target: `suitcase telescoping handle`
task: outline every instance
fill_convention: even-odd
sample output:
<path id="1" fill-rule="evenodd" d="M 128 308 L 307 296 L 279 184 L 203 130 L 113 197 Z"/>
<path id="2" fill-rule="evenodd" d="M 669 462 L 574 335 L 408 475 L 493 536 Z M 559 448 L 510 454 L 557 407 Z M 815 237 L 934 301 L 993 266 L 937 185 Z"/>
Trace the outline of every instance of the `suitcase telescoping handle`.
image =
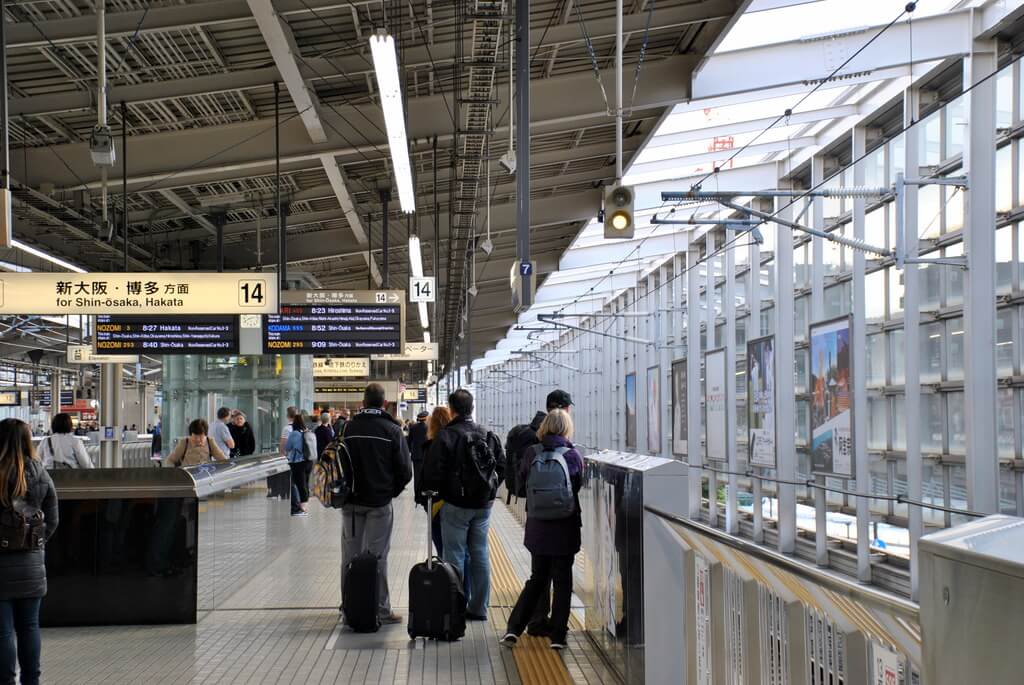
<path id="1" fill-rule="evenodd" d="M 426 498 L 426 510 L 428 518 L 427 535 L 427 569 L 432 570 L 433 548 L 432 530 L 433 520 L 433 499 L 439 493 L 429 490 L 422 493 Z"/>

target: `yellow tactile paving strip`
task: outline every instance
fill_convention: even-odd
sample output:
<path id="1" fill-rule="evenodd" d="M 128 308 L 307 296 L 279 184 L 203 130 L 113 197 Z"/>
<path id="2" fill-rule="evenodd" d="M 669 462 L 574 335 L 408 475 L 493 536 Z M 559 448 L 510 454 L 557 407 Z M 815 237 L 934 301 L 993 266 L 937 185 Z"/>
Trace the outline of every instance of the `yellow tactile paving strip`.
<path id="1" fill-rule="evenodd" d="M 550 649 L 548 639 L 534 637 L 524 634 L 512 651 L 520 678 L 524 685 L 573 685 L 574 682 L 558 653 Z M 489 537 L 491 568 L 491 606 L 513 607 L 523 584 L 516 573 L 500 539 L 492 528 Z M 492 620 L 506 621 L 511 608 L 498 612 L 492 611 Z M 498 632 L 502 631 L 502 626 L 498 625 Z"/>

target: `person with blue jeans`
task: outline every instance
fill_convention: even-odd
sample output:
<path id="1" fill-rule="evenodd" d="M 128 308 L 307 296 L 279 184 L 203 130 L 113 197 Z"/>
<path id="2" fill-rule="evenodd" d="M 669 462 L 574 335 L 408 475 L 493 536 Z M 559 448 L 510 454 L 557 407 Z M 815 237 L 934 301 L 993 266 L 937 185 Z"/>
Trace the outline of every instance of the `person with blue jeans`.
<path id="1" fill-rule="evenodd" d="M 490 587 L 490 571 L 488 537 L 490 515 L 500 479 L 504 476 L 505 458 L 501 443 L 495 435 L 472 420 L 473 395 L 461 388 L 449 395 L 448 404 L 453 416 L 451 421 L 437 436 L 424 460 L 422 479 L 428 489 L 437 491 L 444 502 L 440 512 L 444 560 L 463 572 L 468 581 L 465 585 L 467 600 L 467 619 L 486 621 Z"/>
<path id="2" fill-rule="evenodd" d="M 44 559 L 44 543 L 53 535 L 58 523 L 57 497 L 53 482 L 34 451 L 29 426 L 18 419 L 8 418 L 0 421 L 0 538 L 6 543 L 4 551 L 0 551 L 0 682 L 14 684 L 19 666 L 21 685 L 37 685 L 40 681 L 41 642 L 39 624 L 39 612 L 47 587 Z M 26 537 L 18 522 L 27 519 L 32 521 L 31 534 Z"/>
<path id="3" fill-rule="evenodd" d="M 293 419 L 291 430 L 287 435 L 285 447 L 286 455 L 291 472 L 291 486 L 292 490 L 291 503 L 291 515 L 303 517 L 308 515 L 309 485 L 309 476 L 312 464 L 306 457 L 304 447 L 306 443 L 306 426 L 301 413 L 297 413 Z"/>

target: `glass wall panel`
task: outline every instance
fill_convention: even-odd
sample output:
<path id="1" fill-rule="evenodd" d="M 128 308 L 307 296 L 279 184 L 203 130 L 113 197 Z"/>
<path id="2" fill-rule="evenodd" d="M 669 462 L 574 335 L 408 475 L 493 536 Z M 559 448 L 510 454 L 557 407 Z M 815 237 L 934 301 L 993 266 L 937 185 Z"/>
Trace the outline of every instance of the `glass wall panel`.
<path id="1" fill-rule="evenodd" d="M 918 200 L 918 235 L 920 239 L 933 239 L 939 237 L 941 230 L 941 212 L 940 208 L 941 194 L 941 187 L 933 185 L 919 187 Z"/>
<path id="2" fill-rule="evenodd" d="M 997 374 L 1011 376 L 1014 370 L 1014 342 L 1013 338 L 1014 328 L 1014 309 L 1005 307 L 997 312 L 996 323 L 996 356 Z"/>
<path id="3" fill-rule="evenodd" d="M 903 329 L 893 329 L 889 334 L 890 382 L 895 385 L 900 385 L 904 383 L 905 378 L 904 363 L 905 353 L 903 341 Z"/>
<path id="4" fill-rule="evenodd" d="M 950 392 L 946 394 L 948 421 L 948 431 L 949 451 L 954 454 L 964 454 L 965 448 L 965 439 L 966 435 L 964 405 L 964 392 Z"/>
<path id="5" fill-rule="evenodd" d="M 961 304 L 963 300 L 964 284 L 964 275 L 962 270 L 957 268 L 948 268 L 943 271 L 947 279 L 946 292 L 946 306 L 952 306 Z M 944 249 L 944 256 L 949 257 L 963 257 L 963 243 L 958 243 Z"/>
<path id="6" fill-rule="evenodd" d="M 942 393 L 922 393 L 921 398 L 921 452 L 936 453 L 941 453 L 943 446 L 943 430 L 945 423 L 942 405 Z"/>
<path id="7" fill-rule="evenodd" d="M 1011 154 L 1011 145 L 1005 145 L 997 150 L 996 157 L 996 172 L 995 195 L 997 212 L 1009 212 L 1013 206 L 1013 196 Z"/>
<path id="8" fill-rule="evenodd" d="M 891 318 L 902 314 L 904 307 L 903 297 L 904 293 L 903 280 L 903 270 L 892 267 L 886 269 L 888 276 L 888 282 L 887 280 L 889 299 L 889 317 Z"/>
<path id="9" fill-rule="evenodd" d="M 945 158 L 949 159 L 962 154 L 967 126 L 966 107 L 965 96 L 960 96 L 948 104 L 943 110 L 945 121 Z"/>
<path id="10" fill-rule="evenodd" d="M 944 325 L 940 321 L 923 327 L 919 334 L 921 355 L 920 356 L 920 379 L 922 383 L 931 383 L 940 381 L 942 372 L 942 342 L 944 335 Z"/>
<path id="11" fill-rule="evenodd" d="M 867 444 L 868 449 L 879 450 L 887 450 L 888 414 L 889 404 L 887 398 L 882 396 L 868 398 L 868 440 Z"/>
<path id="12" fill-rule="evenodd" d="M 867 336 L 867 347 L 866 352 L 867 368 L 866 377 L 868 386 L 877 387 L 885 385 L 886 380 L 885 373 L 885 362 L 886 358 L 885 349 L 885 333 L 879 333 Z"/>
<path id="13" fill-rule="evenodd" d="M 866 310 L 866 321 L 870 322 L 883 320 L 885 316 L 885 270 L 878 270 L 865 275 Z"/>
<path id="14" fill-rule="evenodd" d="M 903 396 L 894 396 L 891 398 L 892 416 L 893 420 L 892 425 L 892 431 L 891 448 L 895 450 L 906 450 L 906 441 L 905 400 Z"/>
<path id="15" fill-rule="evenodd" d="M 1001 70 L 997 76 L 996 85 L 996 98 L 997 128 L 1009 128 L 1013 122 L 1013 98 L 1012 65 Z"/>
<path id="16" fill-rule="evenodd" d="M 1013 238 L 1013 226 L 1006 226 L 996 230 L 995 245 L 996 267 L 996 288 L 998 293 L 1007 293 L 1012 290 L 1014 263 Z"/>
<path id="17" fill-rule="evenodd" d="M 963 380 L 964 374 L 963 366 L 964 362 L 963 318 L 957 318 L 948 320 L 946 324 L 948 336 L 947 359 L 947 380 Z"/>
<path id="18" fill-rule="evenodd" d="M 1011 388 L 999 388 L 997 399 L 997 439 L 999 456 L 1005 458 L 1013 458 L 1015 454 L 1015 445 L 1014 422 L 1016 412 L 1015 401 L 1015 391 Z"/>
<path id="19" fill-rule="evenodd" d="M 961 188 L 945 186 L 942 188 L 945 199 L 944 216 L 944 232 L 949 233 L 961 230 L 963 226 L 964 212 L 963 200 L 964 196 Z"/>
<path id="20" fill-rule="evenodd" d="M 941 270 L 948 267 L 936 265 L 918 265 L 918 274 L 920 311 L 932 311 L 938 309 L 941 304 Z M 939 251 L 921 255 L 926 258 L 934 258 L 939 257 Z"/>

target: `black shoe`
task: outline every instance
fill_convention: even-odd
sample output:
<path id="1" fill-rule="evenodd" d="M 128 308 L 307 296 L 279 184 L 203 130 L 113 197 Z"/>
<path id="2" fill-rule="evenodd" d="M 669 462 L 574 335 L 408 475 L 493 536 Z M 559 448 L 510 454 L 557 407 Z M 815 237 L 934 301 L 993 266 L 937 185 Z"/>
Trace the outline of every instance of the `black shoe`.
<path id="1" fill-rule="evenodd" d="M 487 616 L 468 613 L 466 615 L 466 619 L 472 621 L 487 621 Z"/>

